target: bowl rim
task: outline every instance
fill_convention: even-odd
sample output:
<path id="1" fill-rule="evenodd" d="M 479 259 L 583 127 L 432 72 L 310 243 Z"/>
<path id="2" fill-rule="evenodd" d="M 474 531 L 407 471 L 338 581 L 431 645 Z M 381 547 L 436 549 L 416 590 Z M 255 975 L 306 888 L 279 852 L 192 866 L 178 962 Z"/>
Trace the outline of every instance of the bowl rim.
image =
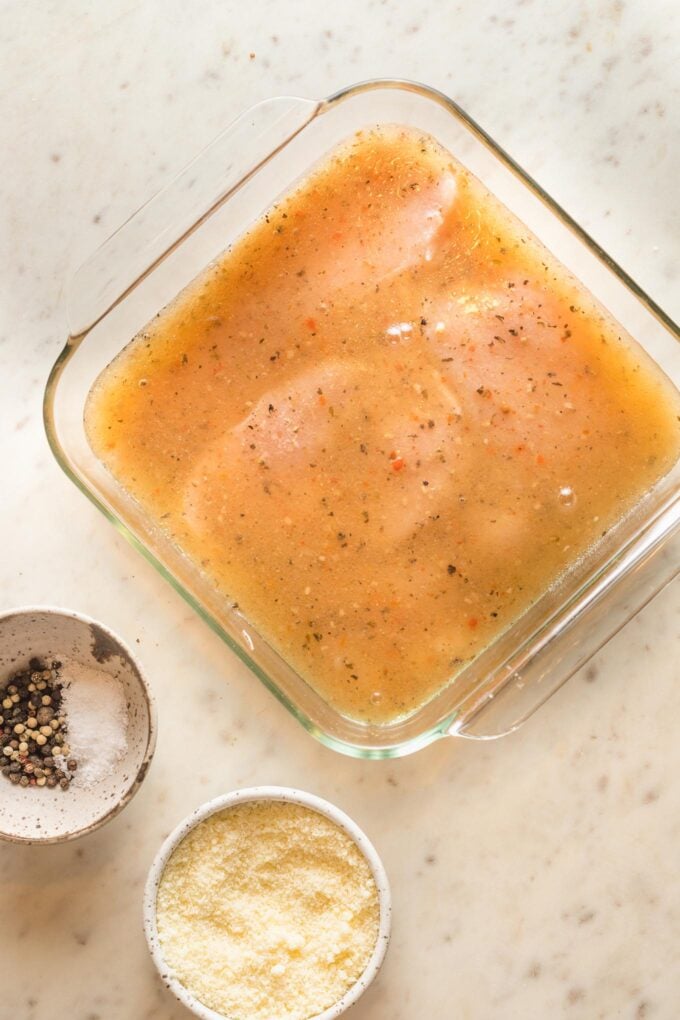
<path id="1" fill-rule="evenodd" d="M 65 617 L 99 629 L 122 651 L 131 665 L 139 683 L 147 709 L 148 729 L 145 751 L 134 778 L 121 798 L 102 815 L 87 825 L 63 835 L 26 837 L 4 831 L 0 820 L 0 840 L 17 844 L 53 844 L 69 842 L 91 833 L 115 817 L 136 794 L 146 775 L 155 751 L 157 735 L 157 711 L 156 700 L 145 672 L 138 659 L 127 644 L 115 631 L 91 616 L 67 608 L 45 604 L 31 604 L 0 611 L 0 624 L 11 617 L 38 614 Z"/>
<path id="2" fill-rule="evenodd" d="M 384 866 L 374 846 L 360 827 L 341 809 L 319 796 L 296 788 L 271 785 L 263 785 L 234 790 L 216 797 L 200 805 L 177 825 L 164 840 L 156 854 L 150 867 L 144 889 L 143 912 L 144 930 L 149 951 L 163 983 L 180 1002 L 201 1020 L 226 1020 L 224 1014 L 217 1012 L 200 1001 L 175 977 L 163 956 L 157 925 L 157 893 L 166 865 L 177 847 L 198 824 L 214 814 L 242 803 L 262 801 L 276 801 L 301 805 L 317 812 L 337 824 L 353 841 L 368 863 L 378 892 L 379 906 L 379 926 L 374 949 L 362 973 L 338 1001 L 307 1020 L 334 1020 L 352 1006 L 374 980 L 383 962 L 390 939 L 392 906 L 390 886 Z"/>

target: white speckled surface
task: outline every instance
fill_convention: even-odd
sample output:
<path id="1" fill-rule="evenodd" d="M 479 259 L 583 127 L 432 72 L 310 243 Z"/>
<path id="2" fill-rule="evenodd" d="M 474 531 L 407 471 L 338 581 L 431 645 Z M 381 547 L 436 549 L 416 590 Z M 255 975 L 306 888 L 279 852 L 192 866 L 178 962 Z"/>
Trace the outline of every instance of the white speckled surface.
<path id="1" fill-rule="evenodd" d="M 536 0 L 401 3 L 352 0 L 333 6 L 289 0 L 87 3 L 64 0 L 58 4 L 8 0 L 0 13 L 0 116 L 3 127 L 0 334 L 0 430 L 3 460 L 1 606 L 58 602 L 102 619 L 138 650 L 159 700 L 157 758 L 137 798 L 110 826 L 69 847 L 0 847 L 0 1016 L 28 1020 L 179 1020 L 187 1015 L 162 986 L 145 949 L 141 920 L 142 887 L 148 866 L 163 836 L 199 802 L 237 786 L 273 783 L 300 786 L 336 802 L 365 829 L 385 861 L 394 895 L 393 943 L 379 979 L 352 1014 L 358 1020 L 543 1020 L 547 1018 L 676 1020 L 680 1012 L 680 753 L 676 730 L 680 711 L 679 586 L 667 590 L 515 736 L 490 744 L 444 742 L 396 763 L 363 763 L 339 757 L 315 743 L 72 486 L 51 458 L 41 429 L 40 404 L 44 380 L 66 333 L 60 296 L 66 276 L 127 215 L 235 115 L 263 97 L 284 93 L 321 96 L 359 78 L 387 75 L 419 78 L 451 94 L 575 216 L 671 314 L 679 315 L 680 217 L 677 196 L 680 10 L 674 0 L 594 0 L 569 4 Z"/>

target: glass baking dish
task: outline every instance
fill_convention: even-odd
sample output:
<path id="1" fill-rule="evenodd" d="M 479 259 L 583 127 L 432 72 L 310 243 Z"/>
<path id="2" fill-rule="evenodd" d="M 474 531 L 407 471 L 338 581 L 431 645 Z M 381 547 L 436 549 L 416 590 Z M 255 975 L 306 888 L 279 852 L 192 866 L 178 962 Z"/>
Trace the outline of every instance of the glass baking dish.
<path id="1" fill-rule="evenodd" d="M 433 698 L 410 716 L 385 725 L 365 724 L 339 714 L 300 677 L 140 510 L 96 459 L 86 439 L 82 415 L 87 395 L 98 375 L 143 326 L 332 147 L 363 127 L 382 122 L 408 124 L 433 135 L 517 215 L 638 341 L 676 384 L 680 385 L 680 331 L 661 310 L 533 180 L 449 98 L 423 85 L 391 79 L 360 83 L 321 101 L 282 97 L 260 103 L 229 126 L 168 185 L 126 222 L 73 276 L 67 300 L 70 335 L 50 374 L 43 403 L 49 444 L 65 472 L 176 589 L 313 735 L 331 748 L 358 757 L 381 758 L 408 754 L 443 736 L 494 737 L 515 729 L 680 570 L 680 463 L 588 555 Z"/>

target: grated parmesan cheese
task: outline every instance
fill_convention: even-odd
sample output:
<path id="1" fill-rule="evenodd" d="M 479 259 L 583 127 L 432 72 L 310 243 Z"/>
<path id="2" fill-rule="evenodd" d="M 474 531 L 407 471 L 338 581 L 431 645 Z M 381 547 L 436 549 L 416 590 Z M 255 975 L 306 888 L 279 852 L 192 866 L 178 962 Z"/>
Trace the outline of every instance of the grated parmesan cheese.
<path id="1" fill-rule="evenodd" d="M 307 807 L 276 800 L 242 803 L 206 818 L 184 838 L 167 862 L 157 894 L 157 923 L 163 954 L 178 980 L 200 1001 L 226 1017 L 253 1020 L 307 1020 L 335 1003 L 359 979 L 376 945 L 379 919 L 378 893 L 370 868 L 354 841 L 330 819 Z"/>

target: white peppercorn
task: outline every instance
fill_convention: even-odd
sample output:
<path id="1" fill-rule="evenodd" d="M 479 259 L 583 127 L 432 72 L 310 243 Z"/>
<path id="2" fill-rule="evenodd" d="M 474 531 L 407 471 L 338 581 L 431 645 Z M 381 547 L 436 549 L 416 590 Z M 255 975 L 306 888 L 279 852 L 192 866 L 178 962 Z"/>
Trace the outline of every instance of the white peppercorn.
<path id="1" fill-rule="evenodd" d="M 60 784 L 65 790 L 70 784 L 71 776 L 63 770 L 54 768 L 54 754 L 70 756 L 70 749 L 66 740 L 67 720 L 63 714 L 58 714 L 62 703 L 61 685 L 58 678 L 61 664 L 55 661 L 49 669 L 37 659 L 32 659 L 28 670 L 18 672 L 0 695 L 4 714 L 0 714 L 0 773 L 16 785 L 24 787 L 37 785 L 53 788 Z M 77 760 L 69 758 L 69 773 L 77 768 Z"/>

